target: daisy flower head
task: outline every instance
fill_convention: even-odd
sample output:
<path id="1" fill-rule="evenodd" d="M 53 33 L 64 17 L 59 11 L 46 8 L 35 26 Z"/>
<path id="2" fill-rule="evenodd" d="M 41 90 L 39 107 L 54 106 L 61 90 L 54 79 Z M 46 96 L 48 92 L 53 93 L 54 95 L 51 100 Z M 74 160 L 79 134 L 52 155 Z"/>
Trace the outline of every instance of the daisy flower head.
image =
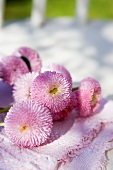
<path id="1" fill-rule="evenodd" d="M 77 94 L 78 102 L 78 110 L 77 108 L 78 112 L 79 116 L 80 116 L 84 117 L 89 116 L 95 113 L 98 108 L 100 104 L 101 96 L 101 89 L 100 85 L 98 81 L 90 77 L 86 78 L 82 80 L 80 85 L 76 94 Z"/>
<path id="2" fill-rule="evenodd" d="M 10 85 L 13 85 L 17 79 L 21 75 L 26 73 L 29 72 L 29 71 L 26 65 L 21 58 L 14 56 L 7 56 L 9 57 L 5 57 L 2 62 L 3 66 L 3 80 Z"/>
<path id="3" fill-rule="evenodd" d="M 26 47 L 21 47 L 17 49 L 14 53 L 15 55 L 21 57 L 27 65 L 30 71 L 32 71 L 40 73 L 42 65 L 41 59 L 40 58 L 37 52 L 34 50 L 30 48 Z"/>
<path id="4" fill-rule="evenodd" d="M 52 112 L 58 112 L 62 110 L 68 105 L 70 101 L 71 91 L 71 84 L 62 74 L 54 72 L 47 71 L 47 72 L 42 73 L 38 76 L 35 79 L 32 84 L 31 89 L 31 99 L 38 102 L 43 104 L 48 107 L 51 111 Z"/>
<path id="5" fill-rule="evenodd" d="M 12 142 L 18 146 L 27 147 L 31 148 L 32 147 L 38 146 L 42 144 L 47 140 L 50 135 L 52 128 L 52 118 L 51 113 L 47 107 L 45 107 L 42 105 L 29 100 L 30 101 L 25 101 L 18 103 L 17 103 L 10 109 L 5 118 L 5 122 L 4 129 L 5 127 L 5 132 L 7 136 Z"/>
<path id="6" fill-rule="evenodd" d="M 34 72 L 30 72 L 28 73 L 27 73 L 23 75 L 20 76 L 15 83 L 13 87 L 13 95 L 15 102 L 19 102 L 23 101 L 30 100 L 31 96 L 31 85 L 33 81 L 38 75 L 38 73 Z"/>
<path id="7" fill-rule="evenodd" d="M 58 64 L 53 63 L 51 64 L 50 64 L 46 66 L 42 67 L 41 72 L 49 71 L 53 71 L 51 72 L 55 71 L 55 72 L 63 74 L 72 85 L 72 79 L 70 74 L 68 70 L 63 66 Z"/>

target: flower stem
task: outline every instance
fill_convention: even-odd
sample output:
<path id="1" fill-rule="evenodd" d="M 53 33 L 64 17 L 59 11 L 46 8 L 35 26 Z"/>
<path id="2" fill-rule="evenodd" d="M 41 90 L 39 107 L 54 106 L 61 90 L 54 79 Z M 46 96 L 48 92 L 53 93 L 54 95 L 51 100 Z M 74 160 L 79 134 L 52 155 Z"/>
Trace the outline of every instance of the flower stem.
<path id="1" fill-rule="evenodd" d="M 0 128 L 2 126 L 4 126 L 4 122 L 1 122 L 0 124 Z"/>
<path id="2" fill-rule="evenodd" d="M 9 106 L 5 108 L 0 108 L 0 114 L 3 113 L 8 112 L 11 107 L 12 106 Z"/>
<path id="3" fill-rule="evenodd" d="M 78 87 L 74 87 L 73 89 L 72 87 L 72 91 L 77 91 L 78 89 Z"/>

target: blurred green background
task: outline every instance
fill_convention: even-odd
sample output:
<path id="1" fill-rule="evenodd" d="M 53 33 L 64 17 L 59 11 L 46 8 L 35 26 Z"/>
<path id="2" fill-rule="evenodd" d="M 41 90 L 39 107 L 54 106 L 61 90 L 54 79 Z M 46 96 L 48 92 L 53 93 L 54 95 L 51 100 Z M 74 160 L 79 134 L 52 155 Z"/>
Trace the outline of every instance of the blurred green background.
<path id="1" fill-rule="evenodd" d="M 30 16 L 32 1 L 33 0 L 6 0 L 5 11 L 5 20 L 20 19 L 22 19 Z M 61 16 L 74 16 L 74 8 L 76 4 L 76 1 L 74 0 L 48 0 L 47 2 L 47 6 L 46 17 L 49 18 Z M 90 0 L 89 13 L 88 18 L 91 19 L 113 19 L 113 0 Z"/>

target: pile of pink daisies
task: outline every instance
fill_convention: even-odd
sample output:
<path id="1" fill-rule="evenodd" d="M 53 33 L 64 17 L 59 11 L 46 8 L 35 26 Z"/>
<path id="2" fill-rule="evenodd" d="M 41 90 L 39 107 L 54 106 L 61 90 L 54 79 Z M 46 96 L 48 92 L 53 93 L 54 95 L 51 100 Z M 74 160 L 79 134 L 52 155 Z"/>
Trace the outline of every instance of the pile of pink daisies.
<path id="1" fill-rule="evenodd" d="M 40 58 L 36 51 L 32 49 L 25 47 L 21 47 L 15 51 L 12 55 L 4 58 L 0 63 L 0 80 L 5 82 L 12 86 L 13 90 L 14 103 L 8 111 L 4 121 L 4 126 L 5 132 L 8 138 L 15 144 L 19 146 L 26 147 L 30 147 L 39 146 L 45 143 L 49 137 L 51 133 L 54 121 L 64 121 L 62 120 L 67 119 L 74 109 L 77 115 L 81 117 L 86 117 L 95 114 L 100 104 L 101 96 L 101 88 L 99 82 L 94 79 L 89 77 L 82 80 L 80 83 L 79 87 L 75 88 L 72 87 L 72 79 L 67 69 L 63 66 L 56 64 L 51 64 L 42 68 L 42 63 Z"/>

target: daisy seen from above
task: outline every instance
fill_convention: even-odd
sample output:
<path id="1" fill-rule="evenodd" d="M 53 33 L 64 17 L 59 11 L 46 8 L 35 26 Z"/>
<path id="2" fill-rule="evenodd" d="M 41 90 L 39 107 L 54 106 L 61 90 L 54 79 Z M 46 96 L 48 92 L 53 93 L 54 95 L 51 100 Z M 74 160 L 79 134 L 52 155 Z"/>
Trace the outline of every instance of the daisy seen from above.
<path id="1" fill-rule="evenodd" d="M 31 99 L 38 102 L 43 104 L 48 107 L 51 111 L 52 112 L 58 112 L 64 109 L 69 104 L 71 96 L 71 92 L 72 92 L 71 88 L 71 84 L 62 74 L 54 72 L 47 71 L 47 72 L 42 73 L 34 79 L 34 80 L 31 87 Z"/>
<path id="2" fill-rule="evenodd" d="M 5 124 L 4 126 L 5 132 L 7 136 L 10 140 L 11 141 L 18 146 L 25 147 L 30 147 L 38 146 L 44 143 L 50 135 L 52 128 L 53 123 L 52 122 L 52 118 L 51 113 L 48 108 L 42 105 L 29 100 L 30 101 L 25 101 L 18 103 L 14 104 L 12 108 L 10 109 L 5 118 Z"/>

